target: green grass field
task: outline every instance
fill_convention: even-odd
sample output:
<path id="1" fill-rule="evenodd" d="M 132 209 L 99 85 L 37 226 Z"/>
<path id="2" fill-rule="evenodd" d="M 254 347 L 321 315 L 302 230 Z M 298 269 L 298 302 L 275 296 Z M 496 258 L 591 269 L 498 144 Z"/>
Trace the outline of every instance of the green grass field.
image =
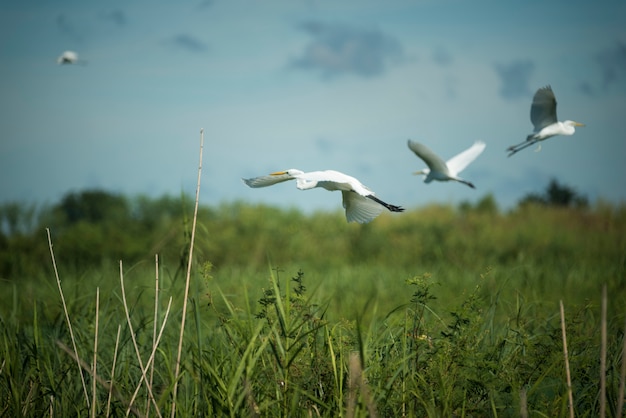
<path id="1" fill-rule="evenodd" d="M 294 210 L 234 203 L 199 211 L 175 408 L 177 416 L 343 416 L 472 417 L 497 416 L 570 417 L 566 365 L 571 373 L 571 391 L 575 416 L 622 416 L 624 331 L 626 322 L 626 207 L 601 204 L 582 209 L 527 205 L 503 214 L 497 208 L 432 206 L 410 210 L 401 215 L 384 214 L 368 225 L 347 224 L 341 212 L 304 214 Z M 64 311 L 44 228 L 29 234 L 14 235 L 3 242 L 5 267 L 0 298 L 0 416 L 120 416 L 128 412 L 138 416 L 170 416 L 183 305 L 190 220 L 188 216 L 155 221 L 138 230 L 139 220 L 100 230 L 95 223 L 49 224 L 67 315 Z M 559 301 L 563 302 L 568 355 L 565 362 Z M 603 316 L 602 286 L 607 289 L 606 312 Z M 124 283 L 121 287 L 120 258 Z"/>

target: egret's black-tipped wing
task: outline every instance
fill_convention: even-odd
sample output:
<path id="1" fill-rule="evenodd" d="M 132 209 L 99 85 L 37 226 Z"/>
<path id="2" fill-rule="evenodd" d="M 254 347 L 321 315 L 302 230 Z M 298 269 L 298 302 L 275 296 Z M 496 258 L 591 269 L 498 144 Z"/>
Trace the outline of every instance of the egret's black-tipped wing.
<path id="1" fill-rule="evenodd" d="M 536 131 L 539 131 L 545 127 L 554 123 L 557 122 L 556 108 L 557 104 L 554 93 L 549 85 L 538 89 L 533 98 L 530 115 L 531 121 Z"/>

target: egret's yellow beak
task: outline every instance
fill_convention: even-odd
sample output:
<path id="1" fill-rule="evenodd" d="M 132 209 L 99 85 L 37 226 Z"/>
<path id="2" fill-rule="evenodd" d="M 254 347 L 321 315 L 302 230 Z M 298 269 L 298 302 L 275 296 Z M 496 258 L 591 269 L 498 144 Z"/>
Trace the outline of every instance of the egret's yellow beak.
<path id="1" fill-rule="evenodd" d="M 275 176 L 279 175 L 283 175 L 287 173 L 286 171 L 278 171 L 280 172 L 276 172 L 270 173 L 270 175 Z"/>
<path id="2" fill-rule="evenodd" d="M 576 126 L 583 127 L 586 125 L 584 123 L 576 122 L 574 122 L 575 127 Z"/>

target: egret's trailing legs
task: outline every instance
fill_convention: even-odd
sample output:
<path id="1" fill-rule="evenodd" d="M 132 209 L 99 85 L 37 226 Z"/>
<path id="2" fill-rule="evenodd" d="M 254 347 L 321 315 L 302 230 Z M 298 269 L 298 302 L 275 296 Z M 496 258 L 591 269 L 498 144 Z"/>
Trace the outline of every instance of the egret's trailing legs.
<path id="1" fill-rule="evenodd" d="M 533 145 L 540 141 L 537 139 L 529 139 L 525 141 L 516 145 L 511 146 L 507 148 L 507 151 L 509 151 L 508 157 L 509 157 L 522 150 Z M 540 143 L 536 151 L 538 153 L 541 149 L 541 145 Z"/>

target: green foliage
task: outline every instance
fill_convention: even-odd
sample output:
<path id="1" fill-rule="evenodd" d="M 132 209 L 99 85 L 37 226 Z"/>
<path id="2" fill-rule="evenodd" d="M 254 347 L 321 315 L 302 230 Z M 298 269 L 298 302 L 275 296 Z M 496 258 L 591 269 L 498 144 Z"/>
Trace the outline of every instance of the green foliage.
<path id="1" fill-rule="evenodd" d="M 285 210 L 263 205 L 248 205 L 238 202 L 199 209 L 196 254 L 200 262 L 211 261 L 216 272 L 232 269 L 264 269 L 268 260 L 279 267 L 294 263 L 305 270 L 324 268 L 331 273 L 349 263 L 354 266 L 392 266 L 408 273 L 417 263 L 426 270 L 432 270 L 439 262 L 451 263 L 462 270 L 480 260 L 486 265 L 505 263 L 514 265 L 523 260 L 554 260 L 552 256 L 545 258 L 546 252 L 555 252 L 559 258 L 575 257 L 585 263 L 600 262 L 619 253 L 624 241 L 621 235 L 626 220 L 624 207 L 608 207 L 601 203 L 595 208 L 570 208 L 557 205 L 536 209 L 531 205 L 523 205 L 508 214 L 500 213 L 492 195 L 487 195 L 474 205 L 463 203 L 457 211 L 448 206 L 434 205 L 408 211 L 399 216 L 383 215 L 368 225 L 347 224 L 340 211 L 306 216 L 295 210 Z M 14 205 L 4 211 L 5 234 L 0 237 L 0 277 L 11 280 L 22 280 L 49 273 L 48 254 L 44 230 L 49 227 L 57 247 L 59 267 L 77 273 L 122 259 L 129 264 L 150 260 L 158 253 L 162 261 L 171 267 L 173 275 L 181 275 L 186 264 L 190 235 L 190 215 L 194 205 L 186 197 L 151 199 L 141 196 L 129 199 L 99 191 L 71 193 L 50 209 L 41 208 L 35 217 L 33 208 L 24 207 L 26 221 L 18 221 Z M 581 235 L 589 237 L 588 245 L 577 238 Z M 613 248 L 606 248 L 609 242 L 618 244 Z M 604 221 L 606 230 L 600 228 Z"/>
<path id="2" fill-rule="evenodd" d="M 472 211 L 482 213 L 496 215 L 499 211 L 497 203 L 493 194 L 489 193 L 482 198 L 474 205 L 469 202 L 465 201 L 460 204 L 459 208 L 462 212 L 467 213 Z"/>
<path id="3" fill-rule="evenodd" d="M 556 179 L 552 179 L 547 186 L 546 191 L 542 194 L 531 193 L 522 198 L 519 203 L 519 207 L 530 204 L 536 204 L 561 207 L 569 207 L 584 208 L 588 207 L 588 199 L 584 196 L 579 194 L 572 188 L 568 186 L 560 184 Z"/>
<path id="4" fill-rule="evenodd" d="M 191 313 L 185 338 L 177 408 L 178 416 L 365 416 L 375 410 L 379 416 L 518 416 L 525 407 L 531 416 L 568 416 L 567 395 L 558 302 L 564 300 L 576 415 L 597 415 L 600 366 L 600 287 L 607 284 L 609 297 L 607 361 L 607 397 L 610 415 L 620 416 L 616 410 L 625 314 L 622 301 L 626 296 L 626 208 L 600 202 L 594 207 L 524 205 L 503 214 L 489 195 L 477 203 L 456 208 L 436 205 L 410 210 L 399 216 L 384 214 L 368 225 L 347 224 L 341 212 L 305 215 L 297 211 L 238 202 L 200 209 L 189 308 Z M 161 413 L 169 413 L 182 304 L 183 280 L 189 246 L 191 202 L 184 198 L 106 198 L 114 215 L 111 219 L 88 204 L 95 195 L 76 195 L 51 211 L 42 210 L 35 217 L 51 227 L 55 252 L 81 359 L 91 366 L 95 328 L 95 288 L 100 287 L 98 375 L 108 381 L 116 357 L 114 382 L 120 396 L 112 396 L 111 414 L 121 416 L 142 379 L 121 299 L 117 260 L 123 258 L 129 313 L 144 365 L 152 351 L 153 329 L 165 320 L 166 301 L 172 296 L 172 306 L 155 358 L 151 387 Z M 56 344 L 72 345 L 51 270 L 50 253 L 42 230 L 29 230 L 29 220 L 3 230 L 0 257 L 3 290 L 0 294 L 0 416 L 83 416 L 90 413 L 75 361 Z M 137 412 L 153 411 L 144 382 L 134 405 Z M 104 416 L 109 392 L 99 383 L 96 394 L 97 413 Z M 159 253 L 159 295 L 156 299 L 154 253 Z M 118 325 L 122 326 L 119 347 L 115 348 Z M 85 370 L 89 396 L 93 380 Z M 268 264 L 281 266 L 268 272 Z"/>

